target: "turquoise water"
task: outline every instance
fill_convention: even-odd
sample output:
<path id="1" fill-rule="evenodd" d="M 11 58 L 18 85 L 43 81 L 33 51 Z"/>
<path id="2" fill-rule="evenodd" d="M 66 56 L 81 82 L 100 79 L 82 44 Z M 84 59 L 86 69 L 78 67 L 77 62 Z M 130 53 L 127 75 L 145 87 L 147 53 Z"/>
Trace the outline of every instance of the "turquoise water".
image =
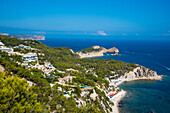
<path id="1" fill-rule="evenodd" d="M 47 45 L 53 47 L 69 47 L 76 51 L 89 47 L 96 45 L 99 45 L 104 47 L 108 49 L 114 46 L 118 48 L 120 52 L 121 56 L 113 56 L 110 54 L 106 54 L 102 57 L 98 57 L 98 59 L 112 59 L 124 61 L 130 63 L 136 63 L 147 67 L 155 71 L 157 71 L 157 73 L 161 75 L 165 75 L 162 81 L 146 81 L 148 80 L 135 81 L 127 82 L 120 85 L 120 87 L 128 92 L 127 94 L 120 104 L 120 112 L 123 113 L 170 113 L 170 69 L 170 59 L 169 61 L 170 55 L 170 37 L 135 37 L 107 36 L 99 36 L 65 35 L 47 34 L 46 36 L 46 40 L 44 41 L 40 41 Z"/>
<path id="2" fill-rule="evenodd" d="M 82 88 L 88 88 L 90 86 L 85 86 Z"/>

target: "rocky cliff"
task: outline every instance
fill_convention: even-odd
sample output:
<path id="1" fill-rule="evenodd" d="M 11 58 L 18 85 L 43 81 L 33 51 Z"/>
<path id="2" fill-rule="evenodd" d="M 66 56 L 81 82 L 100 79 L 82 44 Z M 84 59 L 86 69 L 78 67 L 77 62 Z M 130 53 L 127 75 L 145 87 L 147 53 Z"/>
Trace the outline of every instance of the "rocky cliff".
<path id="1" fill-rule="evenodd" d="M 113 47 L 109 49 L 108 48 L 107 52 L 116 53 L 113 55 L 118 55 L 119 51 L 116 47 Z"/>
<path id="2" fill-rule="evenodd" d="M 95 57 L 99 57 L 104 56 L 103 52 L 101 51 L 97 52 L 90 52 L 86 53 L 78 52 L 78 54 L 80 57 L 81 58 L 86 58 Z"/>
<path id="3" fill-rule="evenodd" d="M 119 77 L 122 79 L 124 79 L 124 81 L 129 81 L 143 79 L 158 80 L 162 79 L 162 76 L 159 76 L 156 71 L 151 70 L 143 66 L 139 66 L 137 67 L 131 71 L 127 73 L 124 74 L 126 75 Z"/>

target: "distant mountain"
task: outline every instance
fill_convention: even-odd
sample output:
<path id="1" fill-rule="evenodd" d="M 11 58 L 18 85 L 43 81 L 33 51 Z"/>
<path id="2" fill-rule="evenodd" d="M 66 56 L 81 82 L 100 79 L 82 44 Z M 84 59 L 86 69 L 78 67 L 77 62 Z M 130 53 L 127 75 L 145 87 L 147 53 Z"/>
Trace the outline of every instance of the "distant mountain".
<path id="1" fill-rule="evenodd" d="M 15 34 L 1 33 L 0 34 L 1 35 L 11 37 L 15 37 L 22 40 L 30 39 L 31 40 L 45 40 L 45 36 L 43 35 L 29 35 Z"/>

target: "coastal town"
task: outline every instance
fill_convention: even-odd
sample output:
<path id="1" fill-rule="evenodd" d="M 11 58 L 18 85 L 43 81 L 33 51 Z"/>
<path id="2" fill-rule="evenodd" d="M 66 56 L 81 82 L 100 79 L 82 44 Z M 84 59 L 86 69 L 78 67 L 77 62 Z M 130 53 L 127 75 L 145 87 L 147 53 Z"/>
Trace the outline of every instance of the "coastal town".
<path id="1" fill-rule="evenodd" d="M 170 35 L 170 0 L 1 0 L 0 11 L 0 113 L 170 113 Z"/>
<path id="2" fill-rule="evenodd" d="M 59 70 L 55 67 L 52 64 L 52 63 L 46 60 L 43 62 L 39 59 L 44 56 L 45 56 L 45 53 L 42 53 L 39 49 L 28 46 L 21 44 L 18 45 L 13 47 L 11 46 L 7 47 L 1 40 L 0 43 L 0 50 L 3 52 L 7 52 L 9 56 L 12 55 L 17 55 L 22 57 L 23 62 L 16 62 L 17 64 L 22 66 L 29 70 L 32 69 L 37 69 L 42 71 L 43 73 L 43 77 L 46 78 L 53 78 L 55 75 L 55 73 L 59 73 L 65 75 L 64 77 L 58 76 L 57 77 L 53 83 L 50 83 L 51 87 L 52 87 L 56 84 L 58 84 L 62 86 L 69 86 L 70 88 L 66 90 L 61 87 L 58 87 L 58 90 L 62 92 L 66 98 L 74 97 L 75 96 L 74 91 L 75 93 L 74 88 L 79 87 L 81 91 L 80 96 L 82 97 L 86 97 L 90 94 L 90 98 L 95 101 L 98 97 L 98 93 L 97 95 L 95 88 L 92 86 L 83 86 L 77 85 L 77 83 L 72 82 L 75 77 L 76 79 L 76 76 L 72 76 L 66 73 L 69 72 L 78 72 L 80 71 L 72 68 L 69 68 L 64 71 L 63 70 Z M 113 77 L 110 76 L 110 78 L 106 77 L 105 78 L 109 83 L 109 87 L 107 88 L 101 88 L 100 85 L 96 84 L 96 86 L 99 90 L 104 92 L 104 94 L 109 100 L 115 104 L 111 105 L 110 105 L 112 109 L 110 112 L 116 113 L 120 112 L 118 110 L 118 104 L 121 99 L 125 96 L 126 93 L 127 92 L 119 88 L 119 85 L 124 82 L 127 81 L 144 79 L 159 80 L 161 79 L 161 76 L 158 76 L 156 72 L 152 71 L 141 66 L 137 66 L 136 68 L 122 76 L 116 79 L 109 79 Z M 84 106 L 86 105 L 86 101 L 85 101 L 81 98 L 74 98 L 76 101 L 78 107 Z M 108 52 L 115 52 L 116 55 L 118 55 L 119 49 L 115 48 L 108 50 L 102 48 L 102 54 Z M 32 82 L 27 80 L 27 81 L 31 87 L 35 84 Z M 101 49 L 101 47 L 97 46 L 93 46 L 93 49 Z M 144 76 L 140 76 L 142 75 L 146 75 L 144 74 L 149 72 L 148 77 Z M 84 55 L 81 56 L 80 53 L 80 58 L 88 57 Z M 99 76 L 95 73 L 92 73 L 97 77 Z M 70 49 L 71 53 L 72 52 L 74 51 Z M 146 71 L 144 73 L 143 69 L 144 70 Z M 86 73 L 88 72 L 86 69 Z M 95 53 L 94 50 L 93 53 Z M 86 53 L 86 54 L 90 55 L 87 53 Z M 114 73 L 116 72 L 111 72 Z M 91 92 L 92 92 L 94 93 L 90 93 Z"/>
<path id="3" fill-rule="evenodd" d="M 19 65 L 24 66 L 28 69 L 29 69 L 33 68 L 38 69 L 44 72 L 44 77 L 49 77 L 52 75 L 49 73 L 53 72 L 54 74 L 56 70 L 57 72 L 62 73 L 66 73 L 63 71 L 57 70 L 51 63 L 47 61 L 42 65 L 39 64 L 38 56 L 44 56 L 44 53 L 40 53 L 39 52 L 37 56 L 37 53 L 26 53 L 26 54 L 19 52 L 14 51 L 15 48 L 25 49 L 34 50 L 39 50 L 35 48 L 31 48 L 30 46 L 26 46 L 22 44 L 19 45 L 12 48 L 13 47 L 6 47 L 0 40 L 0 50 L 6 52 L 10 55 L 18 55 L 22 56 L 23 62 L 24 63 L 17 62 Z M 58 78 L 58 82 L 54 82 L 60 84 L 64 86 L 71 86 L 75 87 L 77 86 L 65 84 L 69 81 L 71 82 L 73 78 L 75 78 L 76 77 L 72 76 L 69 75 L 62 78 Z M 93 87 L 89 86 L 80 86 L 82 91 L 82 96 L 86 95 L 88 94 L 86 94 L 88 90 L 93 90 L 94 92 L 95 93 L 91 94 L 91 98 L 96 98 L 97 94 L 95 92 Z M 111 86 L 110 88 L 109 87 L 110 91 L 108 90 L 104 91 L 107 96 L 108 97 L 112 100 L 114 97 L 115 99 L 115 95 L 119 95 L 123 92 L 118 93 L 116 90 L 114 92 Z M 63 92 L 65 97 L 71 97 L 68 94 L 72 92 L 70 91 L 66 92 Z M 110 85 L 114 87 L 116 86 L 117 90 L 118 89 L 119 89 L 116 85 L 116 82 L 112 82 L 111 84 L 115 83 L 113 84 L 115 85 Z M 71 69 L 66 69 L 66 71 L 79 71 L 69 68 Z M 31 87 L 33 83 L 32 83 L 29 80 L 29 83 Z M 31 64 L 31 62 L 36 62 L 36 64 Z M 61 87 L 58 89 L 62 91 Z M 79 103 L 81 102 L 77 100 L 78 104 Z M 51 84 L 52 87 L 55 84 Z M 107 77 L 106 79 L 108 79 Z"/>

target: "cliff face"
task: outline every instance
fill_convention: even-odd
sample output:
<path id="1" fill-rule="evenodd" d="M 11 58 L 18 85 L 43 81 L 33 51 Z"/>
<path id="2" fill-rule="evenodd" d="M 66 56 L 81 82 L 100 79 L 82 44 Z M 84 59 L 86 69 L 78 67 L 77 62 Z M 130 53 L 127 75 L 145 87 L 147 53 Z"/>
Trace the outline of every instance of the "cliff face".
<path id="1" fill-rule="evenodd" d="M 79 58 L 86 58 L 95 57 L 99 57 L 104 56 L 103 53 L 108 53 L 106 52 L 115 53 L 112 55 L 118 55 L 119 51 L 116 47 L 113 47 L 109 49 L 107 49 L 103 47 L 98 46 L 94 46 L 91 48 L 95 49 L 99 49 L 99 51 L 93 51 L 85 53 L 81 52 L 82 51 L 76 53 L 81 57 Z"/>
<path id="2" fill-rule="evenodd" d="M 162 76 L 158 76 L 156 71 L 151 70 L 143 66 L 138 66 L 138 67 L 134 69 L 135 70 L 128 72 L 130 73 L 125 73 L 125 76 L 121 77 L 121 78 L 126 80 L 127 81 L 135 80 L 142 79 L 158 80 L 162 79 Z"/>
<path id="3" fill-rule="evenodd" d="M 119 50 L 115 47 L 113 47 L 109 49 L 108 48 L 107 52 L 119 52 Z"/>
<path id="4" fill-rule="evenodd" d="M 119 51 L 116 47 L 113 47 L 107 50 L 107 52 L 115 53 L 112 55 L 118 55 Z"/>
<path id="5" fill-rule="evenodd" d="M 101 48 L 103 53 L 107 53 L 108 51 L 106 48 L 102 47 Z"/>
<path id="6" fill-rule="evenodd" d="M 97 57 L 104 56 L 102 51 L 98 51 L 100 52 L 94 52 L 84 53 L 80 52 L 77 54 L 81 57 L 79 58 L 84 58 Z"/>

